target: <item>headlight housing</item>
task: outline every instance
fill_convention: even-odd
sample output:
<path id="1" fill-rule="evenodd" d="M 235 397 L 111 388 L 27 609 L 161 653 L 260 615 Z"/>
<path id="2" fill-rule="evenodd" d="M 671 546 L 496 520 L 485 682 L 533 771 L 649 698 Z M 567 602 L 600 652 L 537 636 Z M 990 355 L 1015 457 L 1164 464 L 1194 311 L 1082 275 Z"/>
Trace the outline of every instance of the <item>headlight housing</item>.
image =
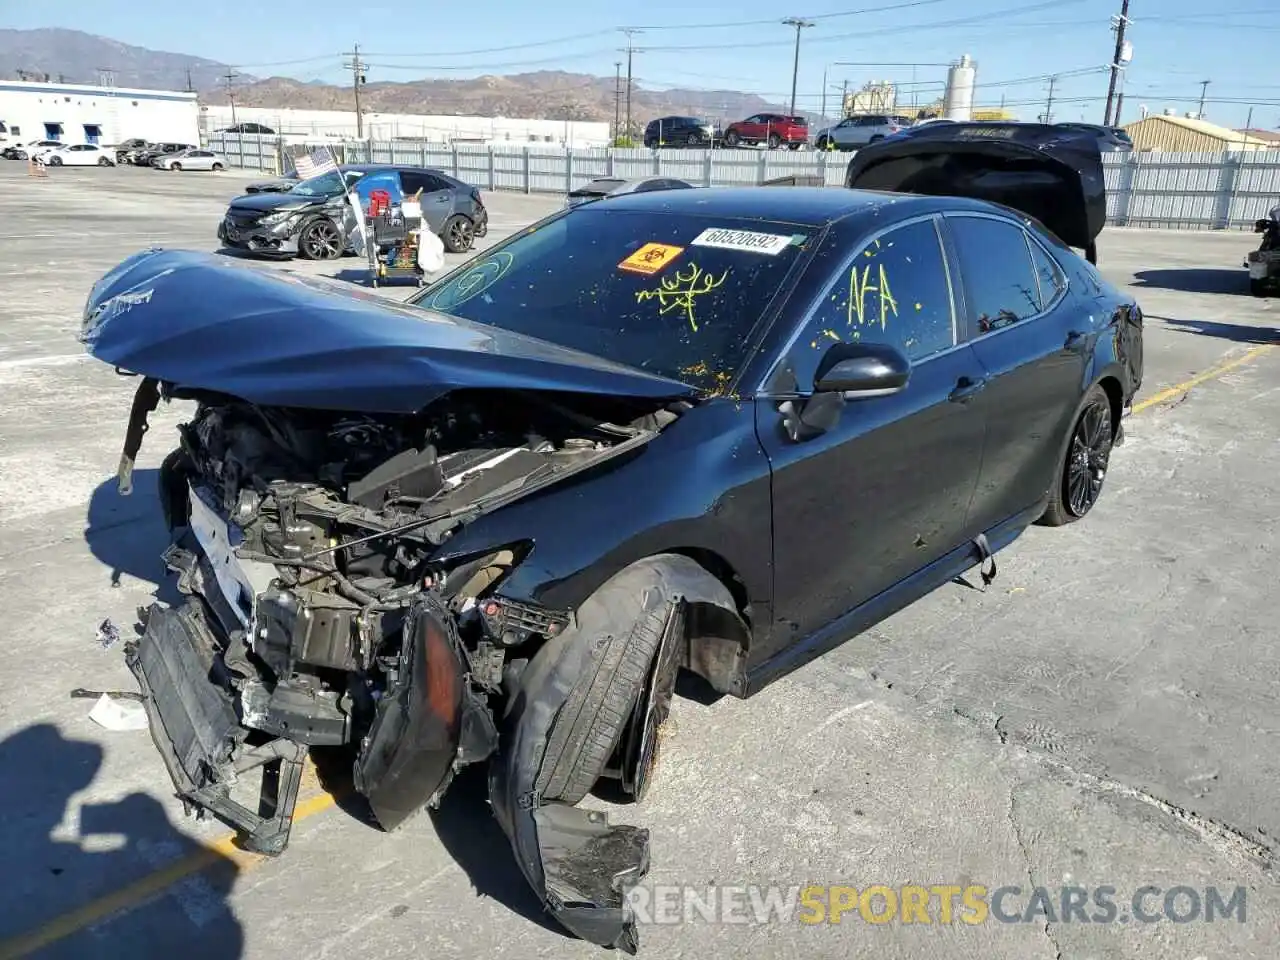
<path id="1" fill-rule="evenodd" d="M 284 223 L 296 215 L 297 211 L 291 210 L 273 212 L 265 216 L 258 222 L 265 226 L 272 226 Z"/>

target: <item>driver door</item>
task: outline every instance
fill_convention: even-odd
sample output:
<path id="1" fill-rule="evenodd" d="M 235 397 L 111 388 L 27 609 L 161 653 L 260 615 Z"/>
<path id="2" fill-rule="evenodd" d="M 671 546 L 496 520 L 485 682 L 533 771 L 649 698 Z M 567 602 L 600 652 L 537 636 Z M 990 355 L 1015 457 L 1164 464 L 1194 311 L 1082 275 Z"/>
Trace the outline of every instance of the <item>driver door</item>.
<path id="1" fill-rule="evenodd" d="M 837 265 L 825 291 L 756 405 L 758 437 L 771 463 L 774 542 L 774 622 L 767 651 L 759 651 L 762 659 L 812 634 L 963 544 L 966 516 L 977 485 L 986 429 L 981 411 L 969 401 L 982 382 L 983 368 L 965 338 L 952 293 L 937 217 L 927 216 L 897 225 L 857 245 L 853 256 L 831 255 L 827 262 Z M 811 394 L 816 370 L 824 353 L 836 343 L 873 342 L 894 345 L 911 363 L 910 379 L 897 394 L 844 401 L 833 424 L 808 439 L 792 440 L 780 409 L 788 393 Z"/>

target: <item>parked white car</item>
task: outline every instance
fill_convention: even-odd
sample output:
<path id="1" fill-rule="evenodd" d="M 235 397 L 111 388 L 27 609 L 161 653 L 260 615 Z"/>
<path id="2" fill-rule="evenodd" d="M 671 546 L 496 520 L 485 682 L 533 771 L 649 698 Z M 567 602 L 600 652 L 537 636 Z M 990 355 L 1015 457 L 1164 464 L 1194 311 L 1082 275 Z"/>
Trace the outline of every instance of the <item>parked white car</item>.
<path id="1" fill-rule="evenodd" d="M 198 149 L 191 149 L 159 158 L 155 164 L 158 168 L 173 171 L 220 171 L 226 169 L 228 164 L 224 156 L 208 150 Z"/>
<path id="2" fill-rule="evenodd" d="M 76 144 L 41 150 L 35 157 L 48 166 L 115 166 L 114 151 L 104 149 L 96 144 Z"/>

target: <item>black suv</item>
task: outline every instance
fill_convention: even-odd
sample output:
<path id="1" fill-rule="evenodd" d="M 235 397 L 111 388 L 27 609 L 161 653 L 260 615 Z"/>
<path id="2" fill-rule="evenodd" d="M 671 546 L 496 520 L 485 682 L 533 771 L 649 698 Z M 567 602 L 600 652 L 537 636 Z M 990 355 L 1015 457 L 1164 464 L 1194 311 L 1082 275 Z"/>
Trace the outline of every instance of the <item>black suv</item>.
<path id="1" fill-rule="evenodd" d="M 667 116 L 650 121 L 645 129 L 643 143 L 646 148 L 654 148 L 662 146 L 685 146 L 689 147 L 712 146 L 715 139 L 715 129 L 713 124 L 700 118 L 688 116 Z"/>

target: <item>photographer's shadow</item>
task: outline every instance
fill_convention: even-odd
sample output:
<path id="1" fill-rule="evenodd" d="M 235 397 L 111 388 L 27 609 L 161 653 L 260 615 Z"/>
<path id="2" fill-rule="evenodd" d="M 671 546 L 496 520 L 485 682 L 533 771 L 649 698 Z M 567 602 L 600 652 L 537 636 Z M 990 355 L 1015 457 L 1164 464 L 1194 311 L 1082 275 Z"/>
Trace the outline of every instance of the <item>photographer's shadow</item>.
<path id="1" fill-rule="evenodd" d="M 39 724 L 19 731 L 0 742 L 0 840 L 6 849 L 5 896 L 0 899 L 0 956 L 84 957 L 97 956 L 180 956 L 187 960 L 234 960 L 242 955 L 243 933 L 226 901 L 238 869 L 233 861 L 199 845 L 173 827 L 158 800 L 146 794 L 133 793 L 113 802 L 72 806 L 73 797 L 92 783 L 102 762 L 103 748 L 92 742 L 66 739 L 53 724 Z"/>

